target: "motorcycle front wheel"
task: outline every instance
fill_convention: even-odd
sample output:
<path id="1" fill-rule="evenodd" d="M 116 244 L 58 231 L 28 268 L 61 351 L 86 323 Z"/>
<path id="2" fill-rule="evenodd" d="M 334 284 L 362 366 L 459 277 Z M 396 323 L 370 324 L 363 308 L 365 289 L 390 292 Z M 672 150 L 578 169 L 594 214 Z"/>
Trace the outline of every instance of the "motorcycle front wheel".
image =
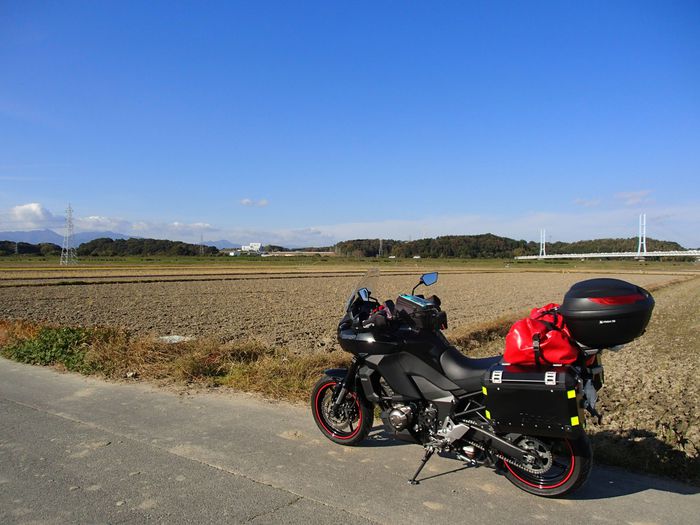
<path id="1" fill-rule="evenodd" d="M 339 444 L 351 446 L 363 441 L 371 429 L 373 422 L 373 411 L 371 403 L 362 399 L 354 392 L 348 392 L 344 400 L 337 409 L 333 409 L 336 391 L 340 385 L 339 381 L 328 376 L 324 376 L 317 382 L 312 391 L 311 398 L 311 404 L 314 420 L 322 433 L 330 440 Z"/>
<path id="2" fill-rule="evenodd" d="M 556 497 L 570 494 L 582 486 L 588 478 L 591 469 L 592 451 L 589 438 L 585 434 L 576 440 L 547 438 L 532 436 L 522 436 L 515 442 L 518 446 L 531 450 L 537 459 L 531 464 L 521 467 L 504 461 L 506 478 L 517 487 L 529 493 L 546 497 Z"/>

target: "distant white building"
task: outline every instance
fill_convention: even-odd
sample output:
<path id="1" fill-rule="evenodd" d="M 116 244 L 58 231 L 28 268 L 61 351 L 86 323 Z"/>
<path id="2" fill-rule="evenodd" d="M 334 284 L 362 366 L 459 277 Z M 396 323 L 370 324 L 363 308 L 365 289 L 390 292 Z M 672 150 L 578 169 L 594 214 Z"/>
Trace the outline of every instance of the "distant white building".
<path id="1" fill-rule="evenodd" d="M 249 243 L 251 244 L 241 246 L 241 252 L 248 253 L 260 253 L 262 249 L 262 243 Z"/>

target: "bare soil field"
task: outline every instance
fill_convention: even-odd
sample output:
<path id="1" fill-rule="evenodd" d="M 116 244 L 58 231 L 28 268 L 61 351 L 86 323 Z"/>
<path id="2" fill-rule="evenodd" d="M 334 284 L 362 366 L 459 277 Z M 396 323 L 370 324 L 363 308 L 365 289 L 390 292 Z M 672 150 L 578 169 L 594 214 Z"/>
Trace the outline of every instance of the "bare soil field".
<path id="1" fill-rule="evenodd" d="M 597 277 L 617 277 L 654 290 L 656 307 L 646 334 L 619 352 L 605 353 L 606 385 L 600 393 L 605 418 L 602 425 L 589 425 L 597 458 L 606 462 L 700 483 L 700 388 L 696 382 L 700 372 L 700 279 L 695 272 L 605 273 L 461 270 L 451 269 L 441 272 L 438 284 L 422 291 L 440 296 L 451 326 L 446 333 L 470 355 L 479 356 L 501 354 L 508 322 L 528 312 L 530 308 L 552 302 L 560 302 L 570 286 L 580 280 Z M 335 271 L 257 270 L 138 269 L 134 270 L 84 269 L 70 271 L 14 272 L 3 271 L 0 281 L 0 320 L 24 320 L 68 326 L 98 326 L 119 327 L 139 335 L 184 335 L 218 340 L 227 345 L 256 340 L 266 347 L 288 349 L 292 354 L 321 357 L 338 348 L 334 334 L 345 300 L 361 275 L 359 268 L 340 268 Z M 410 291 L 422 269 L 403 269 L 383 274 L 376 295 L 383 299 Z M 274 356 L 267 361 L 274 366 L 278 359 Z M 233 383 L 247 384 L 241 377 Z"/>
<path id="2" fill-rule="evenodd" d="M 27 281 L 27 275 L 14 275 L 14 279 L 5 278 L 0 287 L 0 319 L 20 319 L 74 326 L 107 326 L 122 327 L 137 333 L 158 335 L 213 336 L 224 340 L 257 339 L 267 345 L 284 346 L 299 352 L 336 348 L 335 331 L 345 300 L 362 273 L 356 271 L 322 272 L 240 273 L 202 273 L 183 268 L 179 274 L 165 276 L 151 271 L 154 281 L 134 281 L 134 275 L 123 277 L 127 282 L 114 281 L 120 272 L 110 274 L 104 271 L 57 274 L 72 283 L 47 280 L 45 275 L 32 275 L 38 281 Z M 441 297 L 450 322 L 450 331 L 466 330 L 491 319 L 515 315 L 548 302 L 560 302 L 567 289 L 575 282 L 602 274 L 538 272 L 451 272 L 441 273 L 439 282 L 428 291 Z M 382 276 L 377 297 L 394 299 L 399 293 L 410 292 L 421 271 L 391 273 Z M 658 274 L 616 275 L 644 286 L 658 285 L 680 278 L 676 275 Z"/>

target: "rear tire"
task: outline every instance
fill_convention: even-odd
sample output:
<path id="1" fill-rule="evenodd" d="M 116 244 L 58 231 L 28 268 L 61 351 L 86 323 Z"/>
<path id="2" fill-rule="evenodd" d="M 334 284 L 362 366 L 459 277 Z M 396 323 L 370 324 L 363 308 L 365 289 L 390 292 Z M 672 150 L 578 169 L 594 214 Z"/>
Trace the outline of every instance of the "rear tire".
<path id="1" fill-rule="evenodd" d="M 373 406 L 361 396 L 354 392 L 349 392 L 335 414 L 331 411 L 336 387 L 341 383 L 337 380 L 326 375 L 317 382 L 312 391 L 310 402 L 314 419 L 320 431 L 330 440 L 336 443 L 348 446 L 353 446 L 363 441 L 373 426 Z"/>
<path id="2" fill-rule="evenodd" d="M 592 449 L 588 438 L 585 434 L 576 440 L 523 436 L 515 444 L 541 452 L 546 459 L 534 470 L 541 470 L 534 473 L 504 462 L 506 478 L 517 487 L 529 493 L 545 497 L 559 497 L 572 493 L 578 489 L 587 481 L 592 465 Z"/>

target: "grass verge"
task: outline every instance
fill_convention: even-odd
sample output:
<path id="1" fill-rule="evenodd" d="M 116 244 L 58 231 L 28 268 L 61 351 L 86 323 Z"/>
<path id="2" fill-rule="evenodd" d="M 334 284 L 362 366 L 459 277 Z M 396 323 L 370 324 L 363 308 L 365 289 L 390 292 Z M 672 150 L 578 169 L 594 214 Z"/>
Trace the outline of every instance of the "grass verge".
<path id="1" fill-rule="evenodd" d="M 135 336 L 125 331 L 108 328 L 80 328 L 40 325 L 19 321 L 0 321 L 0 355 L 23 363 L 54 366 L 88 375 L 97 375 L 111 379 L 135 378 L 168 383 L 200 384 L 204 386 L 228 386 L 242 391 L 258 393 L 269 398 L 296 401 L 306 400 L 313 385 L 325 369 L 348 365 L 350 356 L 342 351 L 308 354 L 295 354 L 285 349 L 272 349 L 255 340 L 222 342 L 214 339 L 196 340 L 172 344 L 150 337 Z"/>

